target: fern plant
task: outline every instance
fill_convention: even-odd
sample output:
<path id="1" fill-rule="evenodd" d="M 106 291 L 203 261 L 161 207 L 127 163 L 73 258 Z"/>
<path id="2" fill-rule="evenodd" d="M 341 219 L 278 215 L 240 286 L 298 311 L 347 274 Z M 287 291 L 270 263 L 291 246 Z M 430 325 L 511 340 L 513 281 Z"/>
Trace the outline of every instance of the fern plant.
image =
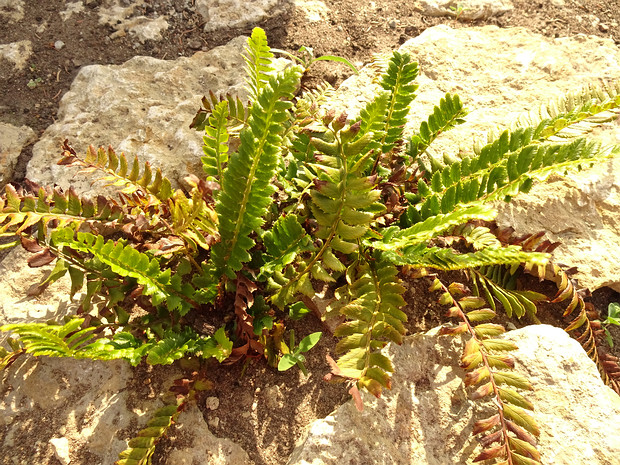
<path id="1" fill-rule="evenodd" d="M 392 362 L 381 350 L 390 342 L 400 344 L 407 330 L 402 278 L 461 269 L 474 294 L 469 294 L 462 283 L 448 281 L 438 273 L 433 287 L 459 323 L 444 329 L 443 334 L 469 334 L 461 362 L 468 373 L 464 384 L 477 387 L 472 398 L 494 397 L 497 412 L 476 424 L 473 434 L 484 434 L 481 451 L 474 461 L 493 459 L 502 464 L 541 463 L 535 440 L 540 428 L 527 413 L 529 381 L 513 373 L 512 345 L 500 338 L 505 328 L 489 321 L 503 314 L 536 321 L 537 304 L 546 296 L 514 288 L 517 273 L 530 272 L 544 277 L 552 246 L 533 239 L 514 241 L 489 226 L 496 213 L 493 201 L 508 200 L 550 174 L 583 167 L 619 153 L 619 147 L 602 147 L 581 133 L 620 108 L 620 85 L 586 90 L 495 136 L 466 155 L 437 159 L 426 150 L 441 134 L 464 121 L 466 111 L 457 95 L 447 94 L 405 144 L 404 129 L 417 88 L 418 65 L 406 54 L 394 53 L 382 70 L 378 91 L 357 116 L 322 109 L 332 93 L 329 86 L 298 96 L 303 69 L 294 65 L 276 73 L 265 33 L 257 27 L 249 38 L 245 56 L 249 103 L 236 96 L 206 97 L 191 126 L 204 132 L 204 178 L 188 176 L 189 192 L 174 188 L 160 171 L 107 149 L 89 148 L 82 157 L 66 143 L 60 164 L 78 166 L 86 173 L 99 172 L 103 181 L 120 189 L 119 198 L 83 198 L 74 192 L 43 188 L 28 182 L 22 189 L 9 185 L 0 202 L 0 232 L 7 248 L 20 244 L 32 254 L 28 264 L 34 268 L 55 262 L 54 270 L 39 286 L 45 287 L 68 273 L 78 313 L 54 324 L 22 323 L 0 327 L 16 336 L 0 354 L 3 368 L 23 354 L 110 360 L 123 359 L 130 363 L 167 364 L 188 357 L 231 363 L 250 357 L 262 357 L 282 371 L 296 364 L 305 371 L 302 354 L 318 341 L 320 332 L 304 338 L 298 347 L 285 345 L 286 322 L 309 310 L 318 285 L 327 285 L 334 297 L 322 318 L 335 320 L 338 357 L 326 379 L 345 382 L 360 408 L 363 388 L 376 396 L 391 385 Z M 619 383 L 617 365 L 600 353 L 582 302 L 562 270 L 556 267 L 557 301 L 570 300 L 565 314 L 582 309 L 566 331 L 587 327 L 578 337 L 612 385 Z M 149 463 L 155 444 L 176 419 L 181 403 L 161 409 L 117 463 Z M 209 330 L 193 323 L 198 315 L 210 314 L 222 326 Z"/>

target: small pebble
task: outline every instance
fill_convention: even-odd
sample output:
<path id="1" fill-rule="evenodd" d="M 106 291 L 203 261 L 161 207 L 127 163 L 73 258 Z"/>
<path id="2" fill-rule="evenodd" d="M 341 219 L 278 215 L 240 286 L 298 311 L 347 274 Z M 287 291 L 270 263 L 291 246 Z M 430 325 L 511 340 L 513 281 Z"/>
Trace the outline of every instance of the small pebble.
<path id="1" fill-rule="evenodd" d="M 207 421 L 208 426 L 212 428 L 217 429 L 219 425 L 220 421 L 219 417 L 209 417 Z"/>
<path id="2" fill-rule="evenodd" d="M 388 26 L 392 29 L 396 29 L 397 25 L 397 21 L 394 19 L 392 19 L 388 21 Z"/>
<path id="3" fill-rule="evenodd" d="M 64 438 L 52 438 L 48 441 L 52 447 L 54 451 L 55 456 L 62 465 L 68 465 L 71 461 L 69 453 L 69 446 L 68 439 L 63 437 Z"/>
<path id="4" fill-rule="evenodd" d="M 66 44 L 62 41 L 59 40 L 54 43 L 55 50 L 61 50 L 65 45 Z"/>
<path id="5" fill-rule="evenodd" d="M 198 50 L 202 48 L 202 43 L 200 40 L 196 39 L 190 39 L 187 44 L 190 48 L 194 50 Z"/>
<path id="6" fill-rule="evenodd" d="M 603 23 L 600 23 L 598 26 L 599 30 L 604 33 L 607 33 L 609 30 L 609 26 Z"/>
<path id="7" fill-rule="evenodd" d="M 219 406 L 220 403 L 219 398 L 215 397 L 208 397 L 206 400 L 206 408 L 210 410 L 216 410 Z"/>

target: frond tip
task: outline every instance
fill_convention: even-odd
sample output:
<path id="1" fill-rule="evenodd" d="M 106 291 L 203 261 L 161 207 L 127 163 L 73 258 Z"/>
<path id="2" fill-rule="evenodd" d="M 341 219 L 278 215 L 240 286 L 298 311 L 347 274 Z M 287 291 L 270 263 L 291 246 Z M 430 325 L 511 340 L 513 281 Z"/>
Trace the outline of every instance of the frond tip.
<path id="1" fill-rule="evenodd" d="M 339 310 L 347 320 L 336 329 L 335 336 L 343 338 L 337 343 L 336 351 L 345 354 L 337 360 L 338 376 L 355 380 L 358 387 L 366 389 L 375 396 L 379 397 L 383 388 L 391 388 L 390 374 L 393 370 L 391 361 L 379 351 L 390 341 L 400 344 L 406 331 L 404 324 L 407 320 L 406 315 L 399 309 L 406 304 L 402 296 L 404 289 L 396 278 L 398 271 L 396 267 L 385 261 L 378 254 L 372 263 L 353 263 L 352 270 L 357 269 L 349 284 L 339 293 L 346 302 Z"/>
<path id="2" fill-rule="evenodd" d="M 527 412 L 533 410 L 533 405 L 520 391 L 532 390 L 532 386 L 526 378 L 512 371 L 515 365 L 515 359 L 507 353 L 518 348 L 513 342 L 499 338 L 505 331 L 503 326 L 487 322 L 496 316 L 495 310 L 485 307 L 487 301 L 477 296 L 471 296 L 462 284 L 456 283 L 446 286 L 436 277 L 430 290 L 442 292 L 440 303 L 450 306 L 449 315 L 462 321 L 456 326 L 442 328 L 441 334 L 451 335 L 468 333 L 470 338 L 465 345 L 460 364 L 467 372 L 464 382 L 467 387 L 476 387 L 470 398 L 474 400 L 492 397 L 497 413 L 474 424 L 473 435 L 482 435 L 480 441 L 483 450 L 474 458 L 473 463 L 488 460 L 503 460 L 496 465 L 516 464 L 541 465 L 540 454 L 536 448 L 536 438 L 541 434 L 535 419 Z"/>

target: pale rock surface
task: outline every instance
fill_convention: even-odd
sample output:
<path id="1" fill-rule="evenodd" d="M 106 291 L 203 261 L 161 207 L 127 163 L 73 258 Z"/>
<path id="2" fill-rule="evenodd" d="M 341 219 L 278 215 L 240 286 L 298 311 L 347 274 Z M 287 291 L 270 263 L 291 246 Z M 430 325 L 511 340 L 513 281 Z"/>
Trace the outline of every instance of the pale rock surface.
<path id="1" fill-rule="evenodd" d="M 128 364 L 122 361 L 102 362 L 41 357 L 37 360 L 23 356 L 4 372 L 0 400 L 0 448 L 6 456 L 14 457 L 18 463 L 52 463 L 55 456 L 65 463 L 112 464 L 126 447 L 127 438 L 119 434 L 119 430 L 126 430 L 133 434 L 146 423 L 145 412 L 152 412 L 164 405 L 153 396 L 149 400 L 143 392 L 145 388 L 132 382 L 133 372 Z M 67 440 L 66 446 L 58 441 L 59 436 Z"/>
<path id="2" fill-rule="evenodd" d="M 91 192 L 91 182 L 83 177 L 71 178 L 71 170 L 56 164 L 64 138 L 82 155 L 89 145 L 112 147 L 119 152 L 124 151 L 130 158 L 137 154 L 142 162 L 150 161 L 152 166 L 161 168 L 166 176 L 177 184 L 190 172 L 201 174 L 202 135 L 189 127 L 203 97 L 210 89 L 244 96 L 242 52 L 246 39 L 241 36 L 226 45 L 207 52 L 199 52 L 191 57 L 168 61 L 147 57 L 136 57 L 121 65 L 95 65 L 82 68 L 60 103 L 57 122 L 50 126 L 33 149 L 33 156 L 27 167 L 27 177 L 39 183 L 49 184 L 55 182 L 66 188 L 70 183 L 80 192 Z"/>
<path id="3" fill-rule="evenodd" d="M 192 465 L 196 464 L 223 465 L 248 465 L 252 464 L 246 452 L 238 445 L 231 440 L 216 438 L 209 430 L 201 412 L 194 404 L 193 405 L 179 415 L 178 422 L 175 432 L 174 449 L 169 453 L 166 461 L 166 465 Z"/>
<path id="4" fill-rule="evenodd" d="M 56 458 L 60 461 L 62 465 L 68 465 L 71 461 L 69 450 L 69 440 L 65 437 L 60 438 L 52 438 L 49 442 L 54 449 L 54 454 Z"/>
<path id="5" fill-rule="evenodd" d="M 0 17 L 4 18 L 10 22 L 16 22 L 21 20 L 24 16 L 24 0 L 0 0 Z"/>
<path id="6" fill-rule="evenodd" d="M 289 1 L 278 0 L 196 0 L 195 6 L 195 10 L 203 17 L 206 22 L 204 30 L 208 32 L 220 29 L 239 28 L 253 26 L 269 17 L 272 17 L 285 11 L 290 7 Z"/>
<path id="7" fill-rule="evenodd" d="M 0 44 L 0 59 L 6 60 L 12 63 L 16 70 L 23 70 L 32 54 L 32 46 L 31 41 L 27 40 L 20 41 L 7 44 Z"/>
<path id="8" fill-rule="evenodd" d="M 296 9 L 301 9 L 305 14 L 307 19 L 311 22 L 318 22 L 326 19 L 327 15 L 330 10 L 324 2 L 320 0 L 293 0 L 294 5 Z"/>
<path id="9" fill-rule="evenodd" d="M 169 25 L 165 16 L 161 16 L 154 19 L 151 19 L 144 16 L 138 16 L 127 19 L 117 27 L 114 27 L 118 30 L 109 36 L 113 39 L 117 37 L 122 36 L 128 33 L 134 36 L 142 43 L 144 43 L 148 40 L 158 41 L 162 39 L 162 32 L 168 29 Z"/>
<path id="10" fill-rule="evenodd" d="M 135 14 L 140 10 L 137 8 L 144 4 L 144 0 L 139 0 L 128 2 L 121 0 L 105 0 L 102 6 L 98 9 L 99 19 L 99 23 L 108 25 L 116 31 L 110 35 L 111 39 L 129 34 L 137 39 L 142 43 L 148 40 L 158 41 L 162 39 L 162 32 L 168 29 L 169 25 L 165 15 L 154 18 L 149 18 L 145 16 Z"/>
<path id="11" fill-rule="evenodd" d="M 60 15 L 63 21 L 67 21 L 74 14 L 82 13 L 85 9 L 84 5 L 82 1 L 78 1 L 76 2 L 71 2 L 66 4 L 64 10 L 59 12 Z"/>
<path id="12" fill-rule="evenodd" d="M 410 135 L 428 115 L 446 92 L 457 93 L 470 112 L 464 124 L 441 136 L 433 146 L 437 153 L 471 153 L 472 140 L 486 140 L 487 132 L 506 127 L 524 112 L 536 110 L 540 104 L 598 81 L 617 79 L 620 74 L 620 50 L 611 40 L 581 35 L 571 38 L 549 39 L 520 28 L 502 29 L 492 26 L 477 28 L 455 29 L 442 25 L 428 29 L 404 44 L 399 51 L 409 53 L 420 65 L 418 96 L 412 105 L 412 115 L 405 132 Z M 576 275 L 581 285 L 594 290 L 606 284 L 620 290 L 620 269 L 613 255 L 602 251 L 615 249 L 620 242 L 620 210 L 618 206 L 618 182 L 611 172 L 604 174 L 584 174 L 590 181 L 584 187 L 579 181 L 569 182 L 573 193 L 554 191 L 562 184 L 556 181 L 537 205 L 520 202 L 511 207 L 500 206 L 500 221 L 506 225 L 514 221 L 518 234 L 535 233 L 542 229 L 551 231 L 554 240 L 560 240 L 563 245 L 554 252 L 555 260 L 584 270 Z M 333 104 L 337 108 L 348 108 L 351 115 L 357 114 L 377 87 L 372 81 L 375 70 L 367 68 L 343 83 Z M 594 134 L 609 144 L 620 144 L 620 120 L 616 119 Z M 582 221 L 567 227 L 572 218 L 587 218 Z M 548 223 L 551 216 L 563 221 L 556 225 Z M 555 211 L 542 213 L 540 203 Z M 590 270 L 599 270 L 593 277 Z M 516 218 L 516 208 L 522 217 Z M 600 186 L 601 192 L 593 194 Z"/>
<path id="13" fill-rule="evenodd" d="M 38 268 L 28 268 L 27 259 L 32 255 L 21 247 L 14 247 L 0 261 L 0 309 L 0 325 L 29 322 L 61 321 L 64 316 L 75 312 L 75 307 L 69 298 L 70 286 L 70 281 L 68 277 L 64 277 L 49 287 L 39 295 L 29 295 L 29 290 L 36 288 L 49 274 L 53 268 L 53 264 Z M 6 339 L 8 333 L 0 332 L 0 343 Z"/>
<path id="14" fill-rule="evenodd" d="M 414 2 L 414 8 L 424 15 L 431 16 L 450 16 L 455 17 L 461 20 L 473 20 L 484 19 L 495 16 L 499 16 L 507 12 L 512 11 L 514 7 L 511 0 L 462 0 L 458 1 L 452 0 L 418 0 Z"/>
<path id="15" fill-rule="evenodd" d="M 0 189 L 3 189 L 6 183 L 10 181 L 19 156 L 23 147 L 35 141 L 36 137 L 34 132 L 30 127 L 24 126 L 18 127 L 5 123 L 0 123 Z"/>
<path id="16" fill-rule="evenodd" d="M 463 340 L 450 336 L 437 336 L 437 330 L 428 333 L 407 337 L 401 346 L 390 344 L 385 350 L 396 368 L 392 383 L 392 390 L 385 390 L 381 400 L 364 393 L 365 410 L 359 413 L 351 400 L 337 409 L 333 414 L 312 424 L 307 437 L 293 452 L 287 465 L 335 465 L 365 463 L 376 465 L 437 465 L 469 463 L 481 450 L 471 433 L 474 422 L 493 413 L 491 402 L 471 401 L 463 382 L 465 372 L 457 365 L 463 346 Z M 620 425 L 620 397 L 602 383 L 594 364 L 586 355 L 580 345 L 561 329 L 541 324 L 507 333 L 506 338 L 514 341 L 520 347 L 513 354 L 517 362 L 516 371 L 526 376 L 534 386 L 534 392 L 526 394 L 536 407 L 533 414 L 541 429 L 538 448 L 546 465 L 572 465 L 576 464 L 609 465 L 615 464 L 620 453 L 620 437 L 609 433 L 609 425 Z"/>

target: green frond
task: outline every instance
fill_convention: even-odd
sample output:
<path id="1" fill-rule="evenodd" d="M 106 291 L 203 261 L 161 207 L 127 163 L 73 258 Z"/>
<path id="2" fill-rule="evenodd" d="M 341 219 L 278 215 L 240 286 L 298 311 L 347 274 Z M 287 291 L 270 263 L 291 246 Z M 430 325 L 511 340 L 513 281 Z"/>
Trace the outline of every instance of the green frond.
<path id="1" fill-rule="evenodd" d="M 582 138 L 575 139 L 568 143 L 548 143 L 542 144 L 532 141 L 532 131 L 517 128 L 514 132 L 504 131 L 499 139 L 483 148 L 477 156 L 464 158 L 433 172 L 429 180 L 420 179 L 418 183 L 419 202 L 408 207 L 406 218 L 412 224 L 438 214 L 452 212 L 458 205 L 478 201 L 489 202 L 495 200 L 509 198 L 530 189 L 534 180 L 544 180 L 552 173 L 581 168 L 612 155 L 612 147 L 601 147 L 598 143 Z"/>
<path id="2" fill-rule="evenodd" d="M 421 222 L 415 224 L 409 228 L 401 229 L 395 226 L 382 231 L 384 237 L 382 242 L 373 242 L 372 244 L 376 249 L 389 251 L 404 250 L 410 247 L 425 243 L 431 239 L 452 228 L 472 220 L 485 220 L 489 221 L 495 218 L 497 211 L 490 205 L 479 202 L 466 205 L 459 209 L 445 214 L 439 214 L 432 216 Z"/>
<path id="3" fill-rule="evenodd" d="M 495 312 L 483 306 L 487 303 L 482 298 L 468 295 L 467 290 L 461 285 L 446 286 L 436 277 L 430 290 L 438 290 L 442 292 L 440 302 L 451 306 L 449 313 L 451 317 L 458 318 L 462 322 L 456 326 L 442 328 L 441 334 L 451 335 L 469 333 L 470 339 L 466 342 L 461 359 L 461 367 L 467 371 L 464 382 L 467 387 L 476 387 L 471 396 L 472 400 L 484 399 L 491 396 L 497 413 L 474 424 L 473 435 L 482 435 L 480 442 L 483 450 L 473 459 L 473 463 L 492 459 L 503 460 L 495 463 L 529 463 L 533 465 L 540 465 L 540 455 L 536 448 L 536 441 L 533 436 L 538 436 L 540 432 L 537 423 L 527 410 L 533 410 L 534 406 L 520 391 L 532 391 L 532 385 L 525 377 L 512 371 L 515 364 L 514 358 L 508 353 L 518 348 L 513 342 L 499 338 L 506 330 L 501 326 L 489 323 L 473 324 L 477 321 L 487 321 L 495 316 Z"/>
<path id="4" fill-rule="evenodd" d="M 391 151 L 402 137 L 403 129 L 407 121 L 407 116 L 409 112 L 409 105 L 414 99 L 418 85 L 413 83 L 419 74 L 418 64 L 411 61 L 411 57 L 407 54 L 401 54 L 397 52 L 393 52 L 388 67 L 381 80 L 381 86 L 386 90 L 390 92 L 390 96 L 387 107 L 385 130 L 385 134 L 382 144 L 382 153 L 387 153 Z"/>
<path id="5" fill-rule="evenodd" d="M 93 146 L 89 146 L 85 158 L 80 158 L 72 148 L 65 144 L 63 158 L 57 163 L 61 165 L 82 167 L 81 173 L 90 173 L 98 170 L 105 174 L 97 180 L 105 181 L 107 186 L 119 187 L 121 193 L 130 194 L 141 191 L 151 195 L 154 200 L 164 203 L 172 196 L 173 191 L 170 181 L 163 176 L 159 168 L 153 172 L 149 162 L 145 162 L 142 169 L 136 155 L 130 165 L 123 152 L 119 155 L 110 147 L 106 150 L 102 147 L 96 150 Z"/>
<path id="6" fill-rule="evenodd" d="M 498 264 L 517 264 L 525 262 L 536 262 L 544 265 L 549 258 L 548 254 L 523 251 L 520 246 L 496 247 L 491 247 L 468 253 L 461 253 L 449 248 L 412 246 L 401 251 L 385 251 L 385 257 L 396 265 L 410 265 L 416 267 L 426 267 L 438 269 L 445 271 L 467 269 Z"/>
<path id="7" fill-rule="evenodd" d="M 298 271 L 273 277 L 273 287 L 277 289 L 272 296 L 272 302 L 280 307 L 289 303 L 297 292 L 312 295 L 314 292 L 308 278 L 329 282 L 335 281 L 332 274 L 343 272 L 346 266 L 338 257 L 339 254 L 349 255 L 358 250 L 358 242 L 369 230 L 374 218 L 385 208 L 377 202 L 381 192 L 375 188 L 376 176 L 363 176 L 364 161 L 369 154 L 368 143 L 372 136 L 371 132 L 358 139 L 354 139 L 360 126 L 355 124 L 343 130 L 345 122 L 341 118 L 331 123 L 334 137 L 330 138 L 326 133 L 323 138 L 313 137 L 311 143 L 319 153 L 313 166 L 318 174 L 318 178 L 314 183 L 314 189 L 310 191 L 311 201 L 310 209 L 318 227 L 314 234 L 323 243 L 311 257 L 299 264 Z"/>
<path id="8" fill-rule="evenodd" d="M 274 71 L 272 64 L 273 54 L 268 44 L 266 35 L 263 29 L 257 27 L 253 29 L 245 49 L 244 59 L 246 64 L 246 70 L 247 76 L 246 80 L 248 92 L 253 103 L 257 102 L 260 92 L 269 80 Z"/>
<path id="9" fill-rule="evenodd" d="M 271 183 L 279 158 L 281 137 L 291 104 L 291 100 L 301 78 L 301 68 L 291 67 L 274 77 L 261 89 L 257 99 L 252 107 L 248 127 L 241 132 L 241 144 L 237 153 L 231 155 L 222 182 L 222 189 L 216 204 L 221 242 L 213 247 L 212 260 L 217 268 L 233 279 L 244 263 L 250 260 L 249 250 L 254 244 L 254 240 L 249 236 L 253 232 L 258 232 L 264 222 L 263 218 L 272 202 L 271 197 L 275 190 Z"/>
<path id="10" fill-rule="evenodd" d="M 312 120 L 316 121 L 320 120 L 319 115 L 321 110 L 321 106 L 330 100 L 333 96 L 335 92 L 334 88 L 327 82 L 321 82 L 315 88 L 305 92 L 296 100 L 294 108 L 295 121 L 299 122 L 303 122 L 308 120 Z"/>
<path id="11" fill-rule="evenodd" d="M 209 178 L 218 181 L 222 180 L 224 167 L 228 160 L 228 143 L 229 135 L 226 127 L 228 114 L 228 106 L 227 102 L 221 102 L 213 108 L 213 112 L 208 119 L 208 123 L 205 128 L 205 132 L 203 149 L 205 156 L 201 158 L 203 169 Z"/>
<path id="12" fill-rule="evenodd" d="M 376 165 L 382 155 L 392 152 L 396 146 L 401 143 L 404 127 L 406 123 L 410 105 L 414 98 L 418 86 L 412 82 L 417 78 L 419 70 L 417 62 L 412 62 L 409 54 L 393 53 L 381 77 L 380 84 L 383 90 L 378 92 L 374 99 L 367 104 L 360 114 L 361 120 L 361 128 L 357 137 L 361 138 L 367 134 L 373 133 L 373 137 L 367 149 L 375 151 Z M 385 166 L 390 166 L 391 160 L 391 155 L 389 160 L 385 161 Z"/>
<path id="13" fill-rule="evenodd" d="M 77 226 L 87 222 L 115 223 L 122 223 L 124 216 L 123 210 L 114 202 L 99 196 L 95 201 L 78 196 L 73 189 L 63 192 L 58 188 L 47 191 L 40 187 L 36 196 L 17 190 L 9 183 L 5 188 L 5 195 L 0 198 L 0 234 L 8 233 L 19 235 L 29 227 L 41 222 L 44 228 L 51 220 L 56 220 L 59 227 L 70 225 Z"/>
<path id="14" fill-rule="evenodd" d="M 181 333 L 177 333 L 169 330 L 162 339 L 152 344 L 146 354 L 146 362 L 152 365 L 167 365 L 171 364 L 175 361 L 189 355 L 197 354 L 206 359 L 213 357 L 221 362 L 229 356 L 232 350 L 232 343 L 225 334 L 224 328 L 220 328 L 213 336 L 206 337 L 200 336 L 196 333 L 188 328 Z"/>
<path id="15" fill-rule="evenodd" d="M 288 265 L 294 261 L 298 254 L 314 250 L 311 237 L 310 238 L 299 223 L 296 215 L 291 214 L 279 218 L 270 230 L 265 233 L 262 239 L 268 256 L 265 263 L 261 268 L 260 272 L 262 276 L 268 277 L 276 271 L 281 271 Z"/>
<path id="16" fill-rule="evenodd" d="M 571 138 L 584 135 L 602 123 L 614 119 L 620 112 L 620 81 L 584 87 L 581 91 L 567 94 L 541 106 L 537 111 L 525 114 L 520 117 L 517 124 L 521 127 L 536 127 L 534 140 L 542 141 L 552 138 Z"/>
<path id="17" fill-rule="evenodd" d="M 464 118 L 468 112 L 463 106 L 458 96 L 459 95 L 446 93 L 445 97 L 441 99 L 439 105 L 434 107 L 433 113 L 428 117 L 427 121 L 423 121 L 420 126 L 419 131 L 411 137 L 408 148 L 408 155 L 414 160 L 424 153 L 437 137 L 456 126 L 465 122 Z"/>
<path id="18" fill-rule="evenodd" d="M 408 319 L 400 309 L 406 303 L 402 297 L 404 290 L 396 276 L 398 272 L 397 268 L 382 259 L 377 253 L 372 263 L 353 264 L 351 283 L 346 288 L 347 297 L 345 305 L 340 306 L 339 311 L 347 320 L 336 329 L 335 335 L 342 338 L 337 345 L 336 351 L 344 354 L 337 361 L 340 372 L 340 376 L 356 380 L 359 387 L 364 387 L 378 398 L 383 388 L 390 388 L 390 374 L 393 370 L 390 360 L 378 351 L 389 341 L 400 344 L 406 331 L 403 323 Z"/>
<path id="19" fill-rule="evenodd" d="M 166 406 L 157 410 L 152 417 L 147 423 L 146 427 L 139 432 L 137 436 L 131 439 L 128 443 L 128 448 L 119 454 L 119 460 L 115 462 L 115 465 L 150 465 L 152 456 L 153 456 L 157 442 L 163 438 L 176 421 L 186 400 L 182 399 L 177 403 Z"/>
<path id="20" fill-rule="evenodd" d="M 217 227 L 218 218 L 215 211 L 210 204 L 208 205 L 199 186 L 194 186 L 191 193 L 191 198 L 187 198 L 185 194 L 178 189 L 169 203 L 170 210 L 172 231 L 186 242 L 191 250 L 196 250 L 200 247 L 206 250 L 210 249 L 210 243 L 218 236 Z"/>
<path id="21" fill-rule="evenodd" d="M 193 290 L 189 284 L 183 283 L 178 275 L 172 276 L 170 268 L 161 272 L 159 260 L 136 250 L 129 245 L 111 240 L 105 241 L 102 236 L 96 236 L 90 233 L 78 232 L 76 239 L 74 231 L 70 228 L 61 228 L 53 231 L 51 237 L 52 244 L 58 247 L 65 246 L 77 251 L 93 254 L 100 261 L 110 267 L 112 271 L 120 276 L 134 278 L 143 288 L 142 293 L 151 297 L 152 304 L 156 306 L 165 301 L 169 310 L 177 310 L 182 316 L 191 308 L 195 306 L 195 302 L 192 300 Z"/>
<path id="22" fill-rule="evenodd" d="M 240 98 L 227 94 L 219 97 L 214 94 L 213 91 L 209 91 L 209 95 L 202 98 L 202 104 L 189 127 L 200 131 L 204 131 L 216 107 L 220 105 L 226 106 L 226 122 L 225 126 L 228 132 L 232 135 L 238 135 L 239 132 L 245 125 L 249 116 L 249 108 L 242 102 Z"/>
<path id="23" fill-rule="evenodd" d="M 471 278 L 474 294 L 482 296 L 489 302 L 493 309 L 495 309 L 495 300 L 500 302 L 509 318 L 514 315 L 519 318 L 523 317 L 526 313 L 533 321 L 537 321 L 535 315 L 537 311 L 536 302 L 547 300 L 544 295 L 533 292 L 515 290 L 516 286 L 516 275 L 513 268 L 508 262 L 503 263 L 498 263 L 491 266 L 485 265 L 477 269 L 472 268 L 468 272 Z M 544 265 L 544 262 L 540 262 L 536 265 Z M 524 264 L 530 260 L 524 260 Z"/>
<path id="24" fill-rule="evenodd" d="M 138 364 L 151 345 L 137 340 L 129 333 L 116 333 L 112 339 L 99 337 L 99 327 L 89 327 L 80 329 L 84 322 L 84 318 L 75 318 L 63 325 L 38 323 L 27 323 L 11 324 L 0 327 L 0 331 L 11 331 L 19 336 L 19 342 L 26 352 L 35 356 L 72 357 L 77 359 L 86 358 L 97 360 L 106 360 L 123 359 L 128 361 L 134 366 Z"/>

